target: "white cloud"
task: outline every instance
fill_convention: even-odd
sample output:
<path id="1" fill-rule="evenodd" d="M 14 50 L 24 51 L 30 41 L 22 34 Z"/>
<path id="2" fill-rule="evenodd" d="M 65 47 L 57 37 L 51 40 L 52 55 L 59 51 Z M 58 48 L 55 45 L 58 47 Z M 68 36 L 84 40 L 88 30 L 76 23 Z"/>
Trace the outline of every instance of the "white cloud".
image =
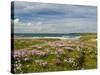
<path id="1" fill-rule="evenodd" d="M 14 23 L 19 23 L 19 19 L 17 17 L 15 20 L 14 18 Z"/>
<path id="2" fill-rule="evenodd" d="M 42 22 L 39 21 L 38 23 L 37 21 L 37 25 L 42 25 Z"/>
<path id="3" fill-rule="evenodd" d="M 79 32 L 96 32 L 97 28 L 97 24 L 96 26 L 95 23 L 91 21 L 92 22 L 88 22 L 88 21 L 89 20 L 85 21 L 81 19 L 74 19 L 64 20 L 66 21 L 62 20 L 60 22 L 56 23 L 51 23 L 53 22 L 49 23 L 43 23 L 40 21 L 36 22 L 32 21 L 28 22 L 22 22 L 18 20 L 20 19 L 16 19 L 13 21 L 17 23 L 14 23 L 14 29 L 15 33 L 64 33 Z"/>

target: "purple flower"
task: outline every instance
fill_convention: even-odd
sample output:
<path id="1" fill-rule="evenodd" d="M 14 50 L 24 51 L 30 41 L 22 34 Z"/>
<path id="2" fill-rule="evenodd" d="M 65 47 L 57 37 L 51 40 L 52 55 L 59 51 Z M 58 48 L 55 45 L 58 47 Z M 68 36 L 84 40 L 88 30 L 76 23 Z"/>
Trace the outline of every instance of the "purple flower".
<path id="1" fill-rule="evenodd" d="M 31 53 L 32 55 L 43 56 L 47 56 L 47 54 L 48 53 L 37 50 L 32 50 Z"/>
<path id="2" fill-rule="evenodd" d="M 14 51 L 14 57 L 18 57 L 16 56 L 20 57 L 18 56 L 24 56 L 28 54 L 28 50 L 16 50 L 18 51 Z"/>

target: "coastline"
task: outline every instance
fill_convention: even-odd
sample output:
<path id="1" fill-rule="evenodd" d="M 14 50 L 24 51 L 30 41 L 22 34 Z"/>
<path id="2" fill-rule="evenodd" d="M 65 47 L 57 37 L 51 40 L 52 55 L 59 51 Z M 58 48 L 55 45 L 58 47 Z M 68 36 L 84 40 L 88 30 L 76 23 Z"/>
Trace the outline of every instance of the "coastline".
<path id="1" fill-rule="evenodd" d="M 53 39 L 66 40 L 79 40 L 81 36 L 69 37 L 71 36 L 63 37 L 26 37 L 14 36 L 14 39 Z"/>

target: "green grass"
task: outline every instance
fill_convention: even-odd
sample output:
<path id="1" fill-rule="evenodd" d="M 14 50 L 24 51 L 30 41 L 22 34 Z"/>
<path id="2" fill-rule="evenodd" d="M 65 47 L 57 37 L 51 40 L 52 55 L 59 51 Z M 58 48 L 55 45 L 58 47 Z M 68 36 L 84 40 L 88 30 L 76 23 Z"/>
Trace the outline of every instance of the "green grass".
<path id="1" fill-rule="evenodd" d="M 87 41 L 93 39 L 97 39 L 97 35 L 85 35 L 81 36 L 80 40 L 85 41 Z"/>
<path id="2" fill-rule="evenodd" d="M 33 39 L 35 40 L 29 39 L 14 39 L 14 50 L 22 49 L 27 48 L 28 50 L 32 50 L 33 49 L 32 46 L 36 46 L 35 45 L 43 47 L 39 50 L 44 51 L 46 51 L 47 48 L 49 50 L 48 54 L 49 55 L 45 57 L 33 56 L 29 56 L 30 59 L 31 57 L 31 61 L 27 62 L 24 62 L 26 61 L 20 63 L 22 64 L 21 71 L 17 70 L 16 73 L 21 73 L 21 72 L 25 73 L 36 72 L 42 72 L 55 71 L 59 71 L 74 70 L 79 70 L 83 68 L 84 69 L 93 69 L 97 68 L 97 52 L 96 54 L 97 50 L 97 41 L 93 41 L 90 39 L 96 39 L 97 37 L 98 36 L 91 34 L 93 35 L 84 35 L 79 39 L 81 40 L 76 41 L 72 41 L 70 42 L 76 46 L 72 48 L 76 48 L 74 49 L 76 50 L 70 51 L 66 49 L 64 49 L 65 54 L 63 54 L 59 55 L 59 57 L 55 54 L 51 54 L 51 52 L 54 52 L 58 50 L 56 49 L 62 49 L 59 47 L 52 47 L 47 45 L 48 41 L 49 42 L 61 41 L 58 39 L 43 39 L 37 40 Z M 64 61 L 65 58 L 73 58 L 75 59 L 75 63 L 79 64 L 78 65 L 73 67 L 72 64 L 65 62 Z M 39 65 L 34 62 L 36 60 L 43 60 L 44 62 L 48 62 L 48 65 L 44 67 Z M 59 59 L 62 63 L 58 65 L 56 65 L 54 60 L 56 59 Z M 80 51 L 77 51 L 77 45 L 81 46 L 80 47 Z M 81 42 L 78 44 L 76 44 L 76 42 Z M 40 49 L 36 48 L 34 49 L 38 49 L 38 50 Z"/>
<path id="3" fill-rule="evenodd" d="M 14 49 L 16 50 L 17 49 L 21 49 L 30 47 L 32 45 L 39 45 L 43 44 L 43 42 L 38 40 L 25 39 L 15 39 L 14 42 Z"/>

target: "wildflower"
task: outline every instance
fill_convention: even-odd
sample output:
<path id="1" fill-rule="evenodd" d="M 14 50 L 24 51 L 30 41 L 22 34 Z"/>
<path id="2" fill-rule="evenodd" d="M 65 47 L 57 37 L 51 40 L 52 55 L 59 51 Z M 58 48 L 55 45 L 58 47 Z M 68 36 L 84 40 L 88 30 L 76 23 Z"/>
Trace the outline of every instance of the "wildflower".
<path id="1" fill-rule="evenodd" d="M 77 67 L 78 65 L 78 64 L 74 62 L 72 66 L 73 67 Z"/>
<path id="2" fill-rule="evenodd" d="M 42 61 L 41 66 L 46 67 L 47 66 L 47 62 L 43 62 Z"/>
<path id="3" fill-rule="evenodd" d="M 63 55 L 61 54 L 65 54 L 64 50 L 63 49 L 59 49 L 58 48 L 57 53 Z"/>
<path id="4" fill-rule="evenodd" d="M 45 52 L 40 51 L 36 50 L 32 50 L 31 53 L 32 55 L 43 56 L 47 56 L 47 53 Z"/>
<path id="5" fill-rule="evenodd" d="M 68 62 L 71 63 L 75 62 L 74 61 L 74 58 L 69 58 Z"/>
<path id="6" fill-rule="evenodd" d="M 66 49 L 70 51 L 73 51 L 74 49 L 75 48 L 67 47 L 63 47 Z"/>
<path id="7" fill-rule="evenodd" d="M 44 67 L 46 67 L 48 63 L 41 60 L 35 60 L 35 64 L 36 63 L 41 66 Z"/>
<path id="8" fill-rule="evenodd" d="M 24 58 L 24 61 L 29 61 L 31 59 L 27 58 Z"/>
<path id="9" fill-rule="evenodd" d="M 41 60 L 35 60 L 35 63 L 41 63 Z"/>
<path id="10" fill-rule="evenodd" d="M 62 64 L 62 61 L 58 59 L 55 59 L 54 62 L 57 66 L 58 65 Z"/>
<path id="11" fill-rule="evenodd" d="M 64 58 L 64 62 L 67 62 L 69 60 L 65 59 Z"/>

